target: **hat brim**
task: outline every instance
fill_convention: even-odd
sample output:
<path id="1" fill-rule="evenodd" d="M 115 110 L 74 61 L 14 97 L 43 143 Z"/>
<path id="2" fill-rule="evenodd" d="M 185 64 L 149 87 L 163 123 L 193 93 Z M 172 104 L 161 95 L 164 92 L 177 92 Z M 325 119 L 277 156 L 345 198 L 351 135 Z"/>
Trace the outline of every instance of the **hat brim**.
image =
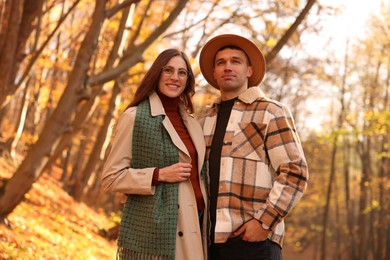
<path id="1" fill-rule="evenodd" d="M 209 84 L 215 88 L 219 89 L 217 82 L 214 78 L 213 74 L 214 68 L 214 59 L 216 54 L 218 50 L 225 46 L 229 45 L 233 45 L 238 47 L 242 49 L 248 56 L 250 60 L 253 70 L 253 74 L 248 80 L 248 87 L 256 86 L 260 84 L 264 77 L 266 68 L 266 64 L 264 56 L 258 47 L 251 41 L 243 37 L 237 35 L 231 34 L 224 34 L 215 37 L 208 41 L 202 49 L 199 60 L 200 69 L 204 77 Z"/>

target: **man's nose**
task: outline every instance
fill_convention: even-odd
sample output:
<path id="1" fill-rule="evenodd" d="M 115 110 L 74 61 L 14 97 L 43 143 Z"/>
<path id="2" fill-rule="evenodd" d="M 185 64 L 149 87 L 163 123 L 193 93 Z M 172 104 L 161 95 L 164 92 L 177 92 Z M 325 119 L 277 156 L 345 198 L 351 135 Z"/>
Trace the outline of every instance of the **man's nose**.
<path id="1" fill-rule="evenodd" d="M 231 65 L 233 65 L 229 62 L 226 62 L 224 66 L 224 70 L 231 70 Z"/>

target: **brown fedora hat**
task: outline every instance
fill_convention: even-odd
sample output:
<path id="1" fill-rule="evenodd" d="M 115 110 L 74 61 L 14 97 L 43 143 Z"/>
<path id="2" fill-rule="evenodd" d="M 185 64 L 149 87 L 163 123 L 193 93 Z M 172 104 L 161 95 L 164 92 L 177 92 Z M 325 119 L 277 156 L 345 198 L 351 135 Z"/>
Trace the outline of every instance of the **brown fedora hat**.
<path id="1" fill-rule="evenodd" d="M 209 84 L 214 87 L 218 89 L 217 82 L 213 76 L 214 64 L 214 60 L 215 56 L 219 49 L 225 46 L 229 45 L 233 45 L 238 47 L 242 49 L 248 56 L 250 60 L 253 69 L 253 73 L 248 82 L 248 87 L 256 86 L 260 84 L 260 83 L 264 77 L 266 68 L 266 64 L 264 56 L 258 47 L 251 41 L 243 37 L 237 35 L 231 34 L 223 34 L 213 38 L 206 43 L 201 52 L 199 62 L 201 71 L 204 77 Z"/>

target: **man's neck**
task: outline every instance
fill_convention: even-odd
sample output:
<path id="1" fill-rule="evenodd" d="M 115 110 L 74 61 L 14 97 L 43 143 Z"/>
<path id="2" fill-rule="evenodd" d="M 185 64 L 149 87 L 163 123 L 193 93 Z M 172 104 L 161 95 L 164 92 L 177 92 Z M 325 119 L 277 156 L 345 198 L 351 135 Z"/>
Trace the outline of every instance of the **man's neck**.
<path id="1" fill-rule="evenodd" d="M 233 99 L 239 96 L 248 89 L 246 88 L 242 88 L 244 89 L 240 89 L 240 91 L 221 91 L 221 100 L 224 101 Z"/>

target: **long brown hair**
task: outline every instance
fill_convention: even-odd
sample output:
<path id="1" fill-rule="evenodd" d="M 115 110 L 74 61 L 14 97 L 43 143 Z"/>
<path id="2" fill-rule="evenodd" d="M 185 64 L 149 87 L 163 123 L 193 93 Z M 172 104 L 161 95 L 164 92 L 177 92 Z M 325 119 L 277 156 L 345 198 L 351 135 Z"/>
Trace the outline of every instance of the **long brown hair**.
<path id="1" fill-rule="evenodd" d="M 161 52 L 153 63 L 148 71 L 145 75 L 137 89 L 132 102 L 128 105 L 126 109 L 133 106 L 136 106 L 143 101 L 149 97 L 153 92 L 157 90 L 159 81 L 163 67 L 168 63 L 170 59 L 176 56 L 179 56 L 183 58 L 187 66 L 188 76 L 185 89 L 180 97 L 189 112 L 189 113 L 193 113 L 193 106 L 191 98 L 195 92 L 195 80 L 194 76 L 189 60 L 184 52 L 180 51 L 176 49 L 167 49 Z"/>

